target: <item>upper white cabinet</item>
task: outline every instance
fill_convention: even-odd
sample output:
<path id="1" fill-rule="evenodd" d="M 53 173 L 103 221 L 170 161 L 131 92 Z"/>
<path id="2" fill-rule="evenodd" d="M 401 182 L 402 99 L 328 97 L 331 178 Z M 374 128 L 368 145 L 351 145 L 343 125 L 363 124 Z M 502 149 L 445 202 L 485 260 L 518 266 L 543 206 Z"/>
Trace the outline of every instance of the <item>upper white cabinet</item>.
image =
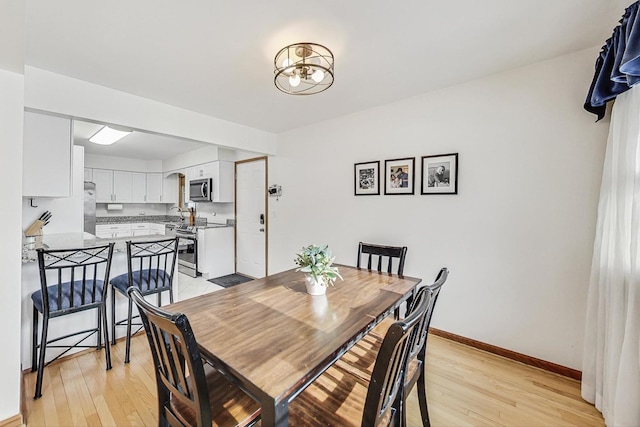
<path id="1" fill-rule="evenodd" d="M 113 202 L 113 170 L 97 169 L 93 169 L 93 180 L 96 185 L 96 202 Z"/>
<path id="2" fill-rule="evenodd" d="M 166 203 L 177 204 L 178 202 L 179 186 L 178 173 L 173 173 L 163 179 L 162 196 L 162 202 Z"/>
<path id="3" fill-rule="evenodd" d="M 187 176 L 189 180 L 204 178 L 212 178 L 212 202 L 225 203 L 234 202 L 234 163 L 227 161 L 215 161 L 213 162 L 191 167 L 187 169 Z"/>
<path id="4" fill-rule="evenodd" d="M 89 168 L 84 168 L 84 181 L 87 182 L 93 182 L 93 169 Z"/>
<path id="5" fill-rule="evenodd" d="M 218 162 L 212 162 L 194 166 L 187 168 L 187 178 L 189 181 L 194 179 L 205 178 L 213 177 L 216 171 L 214 169 L 214 164 Z"/>
<path id="6" fill-rule="evenodd" d="M 226 161 L 219 161 L 214 162 L 213 189 L 213 193 L 212 202 L 234 202 L 234 185 L 235 181 L 234 176 L 234 163 Z"/>
<path id="7" fill-rule="evenodd" d="M 163 197 L 163 178 L 162 173 L 146 173 L 146 202 L 155 203 L 164 202 Z"/>
<path id="8" fill-rule="evenodd" d="M 125 171 L 121 171 L 113 170 L 113 202 L 133 202 L 132 179 L 132 172 Z"/>
<path id="9" fill-rule="evenodd" d="M 148 182 L 147 174 L 142 172 L 132 172 L 131 175 L 132 199 L 131 201 L 135 203 L 143 203 L 147 201 L 148 197 L 147 191 L 148 187 Z"/>
<path id="10" fill-rule="evenodd" d="M 30 112 L 25 112 L 24 119 L 23 164 L 23 197 L 71 197 L 72 157 L 72 121 L 68 119 Z"/>
<path id="11" fill-rule="evenodd" d="M 96 184 L 96 202 L 101 203 L 109 203 L 113 202 L 122 203 L 177 203 L 177 176 L 173 181 L 167 180 L 173 183 L 173 200 L 165 194 L 172 194 L 169 190 L 171 186 L 164 182 L 162 173 L 151 173 L 122 171 L 106 169 L 95 169 L 85 168 L 85 181 L 89 175 Z"/>

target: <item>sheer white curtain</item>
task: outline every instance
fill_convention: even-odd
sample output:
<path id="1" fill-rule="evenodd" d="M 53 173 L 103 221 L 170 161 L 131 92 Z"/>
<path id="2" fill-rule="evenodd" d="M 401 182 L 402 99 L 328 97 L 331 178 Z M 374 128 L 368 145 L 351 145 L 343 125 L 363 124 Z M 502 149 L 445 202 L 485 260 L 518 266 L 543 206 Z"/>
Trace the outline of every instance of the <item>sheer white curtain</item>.
<path id="1" fill-rule="evenodd" d="M 613 108 L 606 153 L 598 212 L 598 216 L 588 300 L 583 364 L 582 397 L 593 404 L 602 412 L 607 426 L 640 426 L 640 262 L 639 258 L 640 216 L 640 84 L 617 97 Z"/>

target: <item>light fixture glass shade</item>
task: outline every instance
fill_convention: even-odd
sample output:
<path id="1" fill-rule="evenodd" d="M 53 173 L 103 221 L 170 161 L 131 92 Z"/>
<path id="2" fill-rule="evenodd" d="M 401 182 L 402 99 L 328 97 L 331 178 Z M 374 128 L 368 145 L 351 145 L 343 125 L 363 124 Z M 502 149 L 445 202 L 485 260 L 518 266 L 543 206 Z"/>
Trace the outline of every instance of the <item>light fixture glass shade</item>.
<path id="1" fill-rule="evenodd" d="M 301 80 L 299 75 L 295 74 L 294 74 L 289 77 L 289 83 L 292 87 L 296 87 L 299 86 Z"/>
<path id="2" fill-rule="evenodd" d="M 316 69 L 318 70 L 314 71 L 311 77 L 317 83 L 321 83 L 324 78 L 324 72 L 320 69 Z"/>
<path id="3" fill-rule="evenodd" d="M 329 49 L 319 44 L 304 42 L 289 45 L 280 50 L 274 59 L 274 82 L 277 88 L 283 92 L 296 95 L 307 95 L 319 93 L 327 89 L 334 83 L 334 56 Z"/>
<path id="4" fill-rule="evenodd" d="M 90 136 L 89 141 L 96 144 L 105 145 L 110 145 L 114 143 L 128 135 L 132 133 L 131 131 L 122 131 L 111 128 L 109 126 L 105 126 L 102 128 L 91 137 Z"/>

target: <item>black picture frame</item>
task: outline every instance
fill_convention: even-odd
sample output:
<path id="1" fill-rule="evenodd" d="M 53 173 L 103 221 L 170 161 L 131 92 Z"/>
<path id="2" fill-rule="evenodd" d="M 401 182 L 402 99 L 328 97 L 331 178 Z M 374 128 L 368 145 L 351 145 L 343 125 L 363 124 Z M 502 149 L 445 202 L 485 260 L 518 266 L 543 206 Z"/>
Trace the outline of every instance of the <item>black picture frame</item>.
<path id="1" fill-rule="evenodd" d="M 372 195 L 380 195 L 380 175 L 379 171 L 380 167 L 380 161 L 369 161 L 371 162 L 354 163 L 354 193 L 357 196 Z"/>
<path id="2" fill-rule="evenodd" d="M 385 160 L 384 179 L 385 188 L 384 193 L 386 195 L 413 195 L 415 191 L 415 157 L 411 157 L 407 158 L 402 158 Z"/>
<path id="3" fill-rule="evenodd" d="M 458 162 L 459 158 L 458 153 L 451 153 L 447 154 L 422 156 L 422 180 L 421 195 L 442 194 L 458 194 Z"/>

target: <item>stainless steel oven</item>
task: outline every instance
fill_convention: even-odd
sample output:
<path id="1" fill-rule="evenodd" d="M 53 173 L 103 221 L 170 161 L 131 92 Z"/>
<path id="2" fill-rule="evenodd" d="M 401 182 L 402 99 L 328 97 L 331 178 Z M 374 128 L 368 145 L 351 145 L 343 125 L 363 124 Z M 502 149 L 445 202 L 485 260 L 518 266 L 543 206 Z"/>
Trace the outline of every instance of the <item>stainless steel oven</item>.
<path id="1" fill-rule="evenodd" d="M 176 226 L 172 224 L 168 224 L 165 228 L 165 234 L 170 235 L 174 235 L 179 238 L 178 247 L 178 271 L 192 277 L 196 277 L 202 274 L 198 270 L 197 232 L 196 229 L 185 225 Z"/>

